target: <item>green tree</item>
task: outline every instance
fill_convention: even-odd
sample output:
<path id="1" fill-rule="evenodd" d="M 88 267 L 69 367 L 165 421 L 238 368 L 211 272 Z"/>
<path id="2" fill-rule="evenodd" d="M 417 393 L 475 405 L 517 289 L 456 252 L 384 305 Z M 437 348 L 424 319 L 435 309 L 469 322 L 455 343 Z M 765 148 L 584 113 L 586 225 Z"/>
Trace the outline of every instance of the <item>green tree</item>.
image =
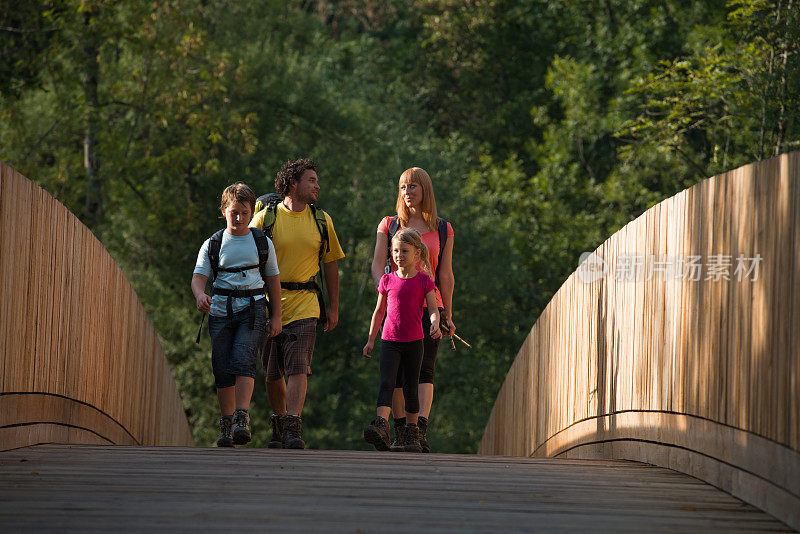
<path id="1" fill-rule="evenodd" d="M 331 213 L 347 256 L 341 263 L 340 325 L 332 334 L 320 335 L 304 418 L 308 441 L 315 447 L 362 448 L 361 428 L 372 417 L 378 368 L 359 355 L 375 299 L 369 269 L 379 217 L 393 212 L 398 175 L 413 164 L 427 169 L 434 179 L 440 212 L 455 227 L 455 320 L 473 350 L 440 348 L 432 428 L 433 447 L 442 451 L 475 451 L 500 383 L 532 323 L 575 266 L 579 256 L 653 204 L 718 171 L 798 146 L 798 14 L 794 0 L 738 0 L 727 5 L 675 0 L 514 0 L 455 2 L 440 0 L 201 1 L 197 0 L 146 1 L 69 0 L 5 3 L 0 0 L 0 51 L 6 59 L 0 67 L 0 158 L 40 183 L 87 223 L 119 262 L 143 301 L 170 360 L 198 445 L 215 440 L 216 403 L 208 362 L 209 340 L 194 344 L 198 318 L 188 285 L 200 243 L 222 225 L 217 207 L 221 190 L 232 181 L 245 181 L 260 193 L 271 191 L 273 177 L 284 160 L 310 156 L 320 164 L 321 206 Z M 269 409 L 262 387 L 252 402 L 256 445 L 265 445 Z"/>
<path id="2" fill-rule="evenodd" d="M 800 58 L 797 53 L 797 43 L 800 36 L 800 13 L 792 1 L 736 0 L 728 4 L 729 10 L 726 24 L 719 28 L 704 29 L 696 35 L 697 42 L 693 54 L 662 62 L 657 69 L 637 81 L 632 90 L 647 98 L 641 115 L 630 121 L 621 132 L 648 149 L 659 146 L 667 147 L 678 155 L 691 170 L 695 181 L 754 160 L 759 160 L 796 148 L 800 131 L 796 111 L 800 102 Z M 635 159 L 643 149 L 633 146 L 626 156 Z"/>
<path id="3" fill-rule="evenodd" d="M 61 13 L 66 7 L 63 1 L 31 1 L 22 3 L 11 0 L 1 0 L 0 5 L 0 56 L 3 60 L 0 64 L 0 94 L 7 99 L 18 98 L 21 93 L 30 88 L 40 86 L 45 65 L 48 58 L 48 52 L 60 36 L 62 28 L 60 23 Z"/>

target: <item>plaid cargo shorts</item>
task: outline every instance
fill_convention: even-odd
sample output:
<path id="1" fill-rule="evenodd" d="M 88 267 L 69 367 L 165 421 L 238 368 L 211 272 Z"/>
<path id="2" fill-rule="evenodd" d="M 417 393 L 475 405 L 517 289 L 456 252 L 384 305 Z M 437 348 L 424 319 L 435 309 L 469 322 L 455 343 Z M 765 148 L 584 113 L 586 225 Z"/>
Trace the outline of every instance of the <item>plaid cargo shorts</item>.
<path id="1" fill-rule="evenodd" d="M 264 337 L 259 351 L 262 364 L 266 374 L 267 381 L 272 382 L 286 376 L 297 374 L 305 374 L 309 376 L 313 373 L 310 366 L 315 343 L 317 318 L 307 318 L 288 323 L 283 327 L 286 332 L 295 334 L 296 339 L 290 341 L 288 335 L 281 343 L 273 338 Z"/>

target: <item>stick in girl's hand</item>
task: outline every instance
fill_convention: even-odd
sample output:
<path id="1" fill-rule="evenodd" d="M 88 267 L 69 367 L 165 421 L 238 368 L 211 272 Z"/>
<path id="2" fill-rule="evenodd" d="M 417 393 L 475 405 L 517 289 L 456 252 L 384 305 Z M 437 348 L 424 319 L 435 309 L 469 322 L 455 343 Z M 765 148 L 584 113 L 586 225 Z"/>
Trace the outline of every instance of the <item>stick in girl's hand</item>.
<path id="1" fill-rule="evenodd" d="M 469 348 L 472 348 L 472 346 L 467 342 L 459 336 L 457 334 L 453 333 L 450 338 L 454 338 L 460 341 L 464 344 Z"/>
<path id="2" fill-rule="evenodd" d="M 444 334 L 449 335 L 451 339 L 451 344 L 452 350 L 455 350 L 455 346 L 454 339 L 458 340 L 467 346 L 467 347 L 472 348 L 472 346 L 462 338 L 453 332 L 451 333 L 447 324 L 443 322 L 440 326 L 440 328 Z"/>

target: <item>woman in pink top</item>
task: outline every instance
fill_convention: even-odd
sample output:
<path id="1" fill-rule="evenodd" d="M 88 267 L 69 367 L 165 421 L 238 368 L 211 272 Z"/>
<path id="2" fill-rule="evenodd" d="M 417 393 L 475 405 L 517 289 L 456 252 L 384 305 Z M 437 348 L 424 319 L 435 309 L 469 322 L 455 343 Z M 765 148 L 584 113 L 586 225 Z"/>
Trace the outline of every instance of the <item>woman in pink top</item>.
<path id="1" fill-rule="evenodd" d="M 435 286 L 430 276 L 416 269 L 418 263 L 429 265 L 428 252 L 419 233 L 415 230 L 408 228 L 398 231 L 392 240 L 392 257 L 397 267 L 396 271 L 383 275 L 379 281 L 377 304 L 371 320 L 368 340 L 363 350 L 364 357 L 370 358 L 377 333 L 384 319 L 380 357 L 380 386 L 377 404 L 377 417 L 364 429 L 364 439 L 381 451 L 390 450 L 388 419 L 398 372 L 402 368 L 404 378 L 403 385 L 406 424 L 402 439 L 391 447 L 392 451 L 421 452 L 419 429 L 417 425 L 419 411 L 418 388 L 419 376 L 423 355 L 423 340 L 425 336 L 420 308 L 427 304 L 430 326 L 427 333 L 433 338 L 440 338 L 439 323 L 439 311 L 435 296 Z"/>
<path id="2" fill-rule="evenodd" d="M 452 266 L 453 242 L 454 233 L 451 225 L 438 217 L 432 181 L 427 172 L 419 167 L 413 167 L 403 172 L 400 178 L 396 208 L 397 216 L 386 216 L 378 226 L 376 244 L 371 270 L 376 289 L 386 269 L 394 271 L 397 267 L 390 257 L 388 243 L 398 228 L 413 228 L 419 232 L 430 253 L 430 266 L 418 265 L 417 269 L 426 272 L 435 280 L 437 305 L 440 310 L 443 332 L 452 333 L 456 328 L 452 319 L 452 300 L 454 288 L 454 278 Z M 440 340 L 426 335 L 423 342 L 423 361 L 419 381 L 420 416 L 419 421 L 420 439 L 423 452 L 430 452 L 430 447 L 427 440 L 427 428 L 433 397 L 434 368 Z M 402 377 L 398 377 L 392 404 L 396 435 L 399 440 L 405 422 L 403 392 L 400 388 Z M 420 311 L 426 324 L 426 315 Z"/>

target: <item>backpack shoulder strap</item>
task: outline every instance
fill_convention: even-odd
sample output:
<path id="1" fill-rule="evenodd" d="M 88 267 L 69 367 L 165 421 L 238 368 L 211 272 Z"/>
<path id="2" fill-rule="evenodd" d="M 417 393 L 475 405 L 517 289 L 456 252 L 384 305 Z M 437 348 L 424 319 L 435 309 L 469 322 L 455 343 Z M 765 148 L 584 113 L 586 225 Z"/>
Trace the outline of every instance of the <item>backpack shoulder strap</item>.
<path id="1" fill-rule="evenodd" d="M 387 264 L 385 270 L 386 275 L 390 272 L 392 239 L 399 229 L 400 227 L 400 222 L 399 217 L 396 215 L 392 217 L 388 227 L 387 234 Z"/>
<path id="2" fill-rule="evenodd" d="M 399 217 L 396 215 L 392 217 L 392 218 L 388 227 L 388 233 L 387 235 L 390 242 L 400 227 L 400 222 Z"/>
<path id="3" fill-rule="evenodd" d="M 213 277 L 216 279 L 219 266 L 219 260 L 221 245 L 224 229 L 214 233 L 209 240 L 208 255 L 211 266 Z"/>
<path id="4" fill-rule="evenodd" d="M 438 288 L 439 284 L 439 272 L 448 235 L 447 228 L 447 221 L 440 218 L 438 224 L 439 251 L 438 255 L 437 266 L 435 276 L 435 284 Z"/>
<path id="5" fill-rule="evenodd" d="M 321 237 L 320 260 L 321 262 L 323 255 L 323 249 L 326 253 L 330 251 L 329 236 L 328 232 L 327 221 L 324 211 L 313 204 L 309 204 L 316 224 Z"/>
<path id="6" fill-rule="evenodd" d="M 263 225 L 262 228 L 264 232 L 269 238 L 273 238 L 273 231 L 275 223 L 276 223 L 278 206 L 281 200 L 276 196 L 269 198 L 263 209 L 266 210 L 263 221 Z"/>
<path id="7" fill-rule="evenodd" d="M 318 207 L 314 204 L 309 204 L 315 223 L 320 234 L 321 241 L 318 256 L 319 267 L 318 274 L 320 283 L 318 285 L 314 281 L 315 289 L 317 294 L 319 307 L 320 311 L 319 322 L 324 324 L 326 320 L 326 311 L 322 288 L 325 284 L 325 278 L 323 270 L 323 260 L 325 252 L 330 252 L 330 246 L 327 221 L 324 210 Z"/>
<path id="8" fill-rule="evenodd" d="M 266 266 L 269 256 L 269 247 L 266 234 L 261 230 L 252 226 L 250 230 L 255 242 L 258 251 L 259 263 L 259 271 L 264 281 L 266 282 Z"/>

